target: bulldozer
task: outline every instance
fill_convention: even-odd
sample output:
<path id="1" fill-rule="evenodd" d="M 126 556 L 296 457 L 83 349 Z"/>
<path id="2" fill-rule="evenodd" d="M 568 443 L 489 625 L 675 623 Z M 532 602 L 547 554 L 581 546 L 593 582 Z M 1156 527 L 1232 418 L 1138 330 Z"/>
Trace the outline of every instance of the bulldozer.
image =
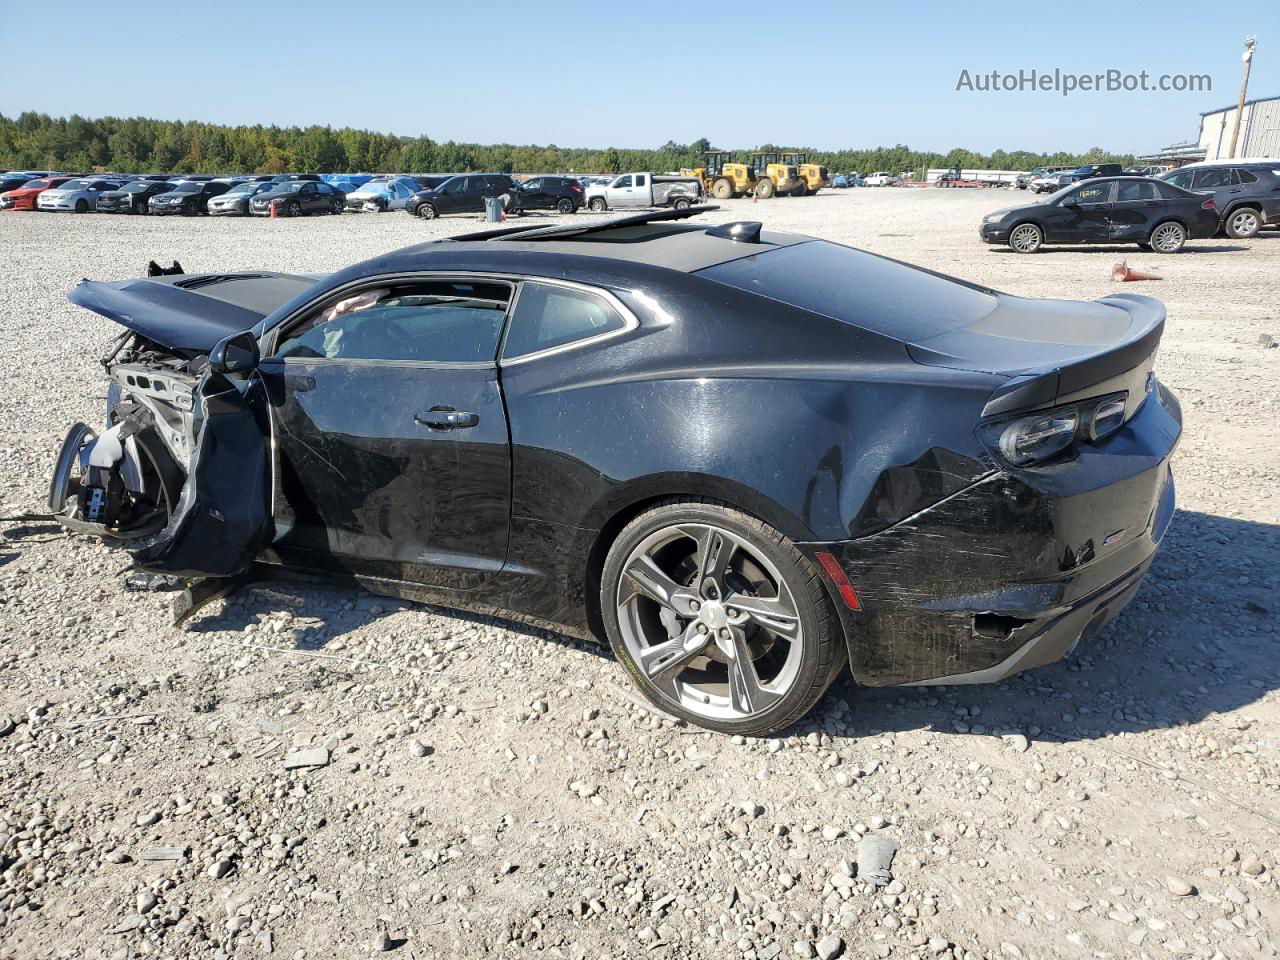
<path id="1" fill-rule="evenodd" d="M 827 169 L 819 164 L 807 162 L 807 155 L 803 153 L 782 153 L 781 158 L 783 163 L 793 165 L 798 169 L 799 178 L 803 181 L 804 187 L 803 194 L 811 196 L 815 194 L 823 187 L 831 186 Z"/>
<path id="2" fill-rule="evenodd" d="M 755 195 L 760 199 L 767 199 L 777 194 L 785 194 L 795 196 L 804 195 L 806 187 L 796 166 L 785 161 L 776 153 L 756 151 L 751 154 L 751 168 L 756 178 Z"/>
<path id="3" fill-rule="evenodd" d="M 748 165 L 734 161 L 732 153 L 726 151 L 706 151 L 703 156 L 703 165 L 699 167 L 681 169 L 681 175 L 699 178 L 702 182 L 704 191 L 716 199 L 722 200 L 749 195 L 756 189 L 757 181 L 755 173 Z"/>

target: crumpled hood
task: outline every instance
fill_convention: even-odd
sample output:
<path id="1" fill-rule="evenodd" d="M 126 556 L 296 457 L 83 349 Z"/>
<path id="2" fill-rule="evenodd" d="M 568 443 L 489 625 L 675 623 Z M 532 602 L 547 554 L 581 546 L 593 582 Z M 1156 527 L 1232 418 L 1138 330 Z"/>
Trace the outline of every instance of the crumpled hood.
<path id="1" fill-rule="evenodd" d="M 266 272 L 233 274 L 187 274 L 115 281 L 82 281 L 67 295 L 70 301 L 108 318 L 162 346 L 189 357 L 207 353 L 224 337 L 252 328 L 266 316 L 316 283 L 315 277 Z"/>

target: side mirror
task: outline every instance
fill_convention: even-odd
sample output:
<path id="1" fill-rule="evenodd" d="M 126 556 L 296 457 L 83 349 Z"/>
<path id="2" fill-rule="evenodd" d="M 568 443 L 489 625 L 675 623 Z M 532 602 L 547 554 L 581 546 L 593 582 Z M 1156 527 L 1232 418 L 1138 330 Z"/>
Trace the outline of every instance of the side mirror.
<path id="1" fill-rule="evenodd" d="M 249 372 L 259 366 L 260 356 L 258 341 L 251 331 L 244 331 L 228 337 L 217 343 L 209 355 L 209 366 L 213 371 L 223 375 Z"/>

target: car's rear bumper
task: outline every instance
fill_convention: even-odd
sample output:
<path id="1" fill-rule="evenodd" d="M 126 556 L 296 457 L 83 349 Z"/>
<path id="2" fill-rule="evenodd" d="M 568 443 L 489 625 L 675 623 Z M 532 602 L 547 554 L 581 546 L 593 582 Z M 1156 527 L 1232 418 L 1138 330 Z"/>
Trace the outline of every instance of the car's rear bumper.
<path id="1" fill-rule="evenodd" d="M 855 678 L 868 685 L 970 683 L 989 681 L 1057 660 L 1108 623 L 1133 597 L 1172 519 L 1176 503 L 1170 460 L 1181 433 L 1181 414 L 1176 399 L 1157 384 L 1141 408 L 1119 432 L 1096 445 L 1082 445 L 1074 459 L 1034 470 L 997 469 L 963 490 L 893 526 L 857 540 L 803 546 L 810 556 L 830 552 L 857 593 L 860 609 L 853 610 L 831 591 L 839 606 Z"/>

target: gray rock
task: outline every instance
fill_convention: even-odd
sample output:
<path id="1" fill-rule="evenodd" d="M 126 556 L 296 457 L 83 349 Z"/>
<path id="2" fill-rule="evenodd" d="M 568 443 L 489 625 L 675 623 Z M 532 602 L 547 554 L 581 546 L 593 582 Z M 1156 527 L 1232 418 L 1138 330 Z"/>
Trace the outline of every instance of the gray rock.
<path id="1" fill-rule="evenodd" d="M 844 942 L 841 937 L 834 934 L 828 934 L 816 943 L 816 952 L 820 960 L 831 960 L 841 955 L 844 949 Z"/>
<path id="2" fill-rule="evenodd" d="M 284 757 L 284 769 L 294 769 L 320 767 L 327 765 L 330 761 L 330 751 L 322 747 L 293 750 Z"/>
<path id="3" fill-rule="evenodd" d="M 899 846 L 898 842 L 890 838 L 869 833 L 860 840 L 857 847 L 857 875 L 860 880 L 879 886 L 884 886 L 892 882 L 891 865 Z"/>
<path id="4" fill-rule="evenodd" d="M 216 880 L 224 877 L 230 872 L 232 865 L 229 860 L 222 858 L 211 864 L 207 871 L 207 875 L 211 878 Z"/>
<path id="5" fill-rule="evenodd" d="M 1182 897 L 1191 896 L 1195 891 L 1193 886 L 1181 878 L 1170 875 L 1166 877 L 1166 887 L 1169 893 L 1177 897 Z"/>

